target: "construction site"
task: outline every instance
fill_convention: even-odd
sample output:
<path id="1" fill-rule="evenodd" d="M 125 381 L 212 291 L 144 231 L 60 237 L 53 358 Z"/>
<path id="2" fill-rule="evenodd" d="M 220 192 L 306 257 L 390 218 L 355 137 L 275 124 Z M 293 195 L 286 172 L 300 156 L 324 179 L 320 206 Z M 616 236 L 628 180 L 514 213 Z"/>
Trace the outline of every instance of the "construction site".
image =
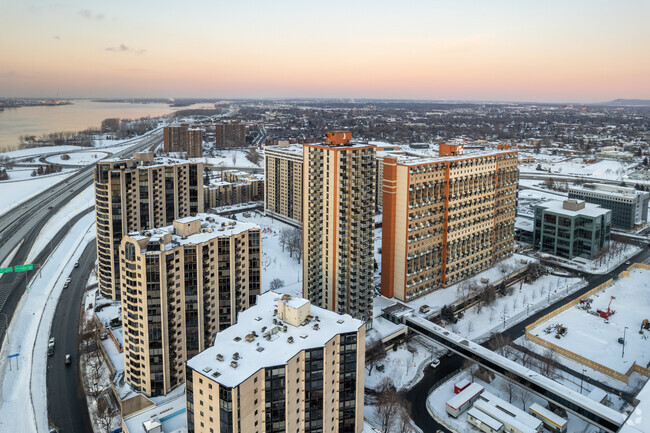
<path id="1" fill-rule="evenodd" d="M 650 376 L 650 268 L 646 265 L 633 265 L 616 279 L 608 282 L 587 293 L 583 298 L 577 299 L 540 319 L 526 328 L 526 338 L 532 342 L 554 350 L 559 354 L 627 383 L 630 375 L 634 372 Z"/>

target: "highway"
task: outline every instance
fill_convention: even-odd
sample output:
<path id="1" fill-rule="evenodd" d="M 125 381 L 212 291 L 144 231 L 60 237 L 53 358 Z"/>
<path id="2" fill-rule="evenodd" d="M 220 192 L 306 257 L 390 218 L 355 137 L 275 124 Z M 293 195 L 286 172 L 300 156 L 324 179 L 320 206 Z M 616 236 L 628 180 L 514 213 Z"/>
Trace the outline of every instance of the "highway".
<path id="1" fill-rule="evenodd" d="M 11 253 L 17 249 L 17 253 L 8 265 L 15 265 L 25 263 L 30 250 L 40 231 L 51 217 L 57 213 L 66 203 L 93 183 L 93 172 L 95 164 L 81 168 L 78 172 L 35 196 L 24 204 L 16 207 L 0 217 L 0 263 L 4 262 Z M 41 253 L 34 262 L 34 271 L 18 274 L 14 273 L 0 274 L 0 347 L 3 342 L 7 326 L 10 322 L 17 304 L 25 288 L 25 278 L 31 279 L 38 270 L 38 266 L 48 256 Z M 162 131 L 157 130 L 140 138 L 138 142 L 129 148 L 110 156 L 121 158 L 135 151 L 140 151 L 159 144 L 162 139 Z M 45 247 L 45 252 L 53 248 L 61 239 L 57 238 Z"/>
<path id="2" fill-rule="evenodd" d="M 63 290 L 56 308 L 50 336 L 55 338 L 55 352 L 53 356 L 48 357 L 46 379 L 48 410 L 50 424 L 55 426 L 60 433 L 92 432 L 85 397 L 80 379 L 79 362 L 79 336 L 80 314 L 85 286 L 91 271 L 94 267 L 96 255 L 95 241 L 87 245 L 82 254 L 78 267 L 70 274 L 71 282 L 68 288 Z M 65 354 L 71 354 L 72 361 L 70 365 L 64 365 Z M 42 349 L 44 356 L 46 348 Z"/>

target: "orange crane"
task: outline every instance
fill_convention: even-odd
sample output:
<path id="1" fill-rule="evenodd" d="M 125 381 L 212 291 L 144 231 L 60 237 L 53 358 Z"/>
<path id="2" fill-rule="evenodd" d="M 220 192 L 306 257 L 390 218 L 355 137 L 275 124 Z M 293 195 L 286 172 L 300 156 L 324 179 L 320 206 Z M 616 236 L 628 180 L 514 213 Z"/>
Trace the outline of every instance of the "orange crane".
<path id="1" fill-rule="evenodd" d="M 607 310 L 597 310 L 597 312 L 600 316 L 606 320 L 608 320 L 610 316 L 614 314 L 616 312 L 615 311 L 610 309 L 610 308 L 612 301 L 616 298 L 612 295 L 611 298 L 607 308 Z"/>

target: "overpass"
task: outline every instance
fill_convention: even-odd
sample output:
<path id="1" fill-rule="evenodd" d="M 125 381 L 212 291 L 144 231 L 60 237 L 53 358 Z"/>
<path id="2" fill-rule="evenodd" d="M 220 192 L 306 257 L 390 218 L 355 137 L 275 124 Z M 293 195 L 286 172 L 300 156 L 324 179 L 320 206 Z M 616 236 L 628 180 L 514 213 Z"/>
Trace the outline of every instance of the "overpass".
<path id="1" fill-rule="evenodd" d="M 478 365 L 499 375 L 508 380 L 515 380 L 518 384 L 534 394 L 562 408 L 589 423 L 609 433 L 616 433 L 624 424 L 626 417 L 622 414 L 558 383 L 538 373 L 497 354 L 479 345 L 457 335 L 425 319 L 408 312 L 402 315 L 397 309 L 394 315 L 389 311 L 383 310 L 389 320 L 405 324 L 412 330 L 430 339 L 461 356 L 474 362 Z"/>

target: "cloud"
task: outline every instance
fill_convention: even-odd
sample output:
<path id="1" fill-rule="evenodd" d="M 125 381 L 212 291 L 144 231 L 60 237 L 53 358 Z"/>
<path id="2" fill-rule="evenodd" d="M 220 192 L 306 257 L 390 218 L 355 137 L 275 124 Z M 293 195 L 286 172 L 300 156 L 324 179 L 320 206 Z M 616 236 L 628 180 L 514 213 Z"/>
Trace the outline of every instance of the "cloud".
<path id="1" fill-rule="evenodd" d="M 105 51 L 123 53 L 134 53 L 140 55 L 147 51 L 144 49 L 137 49 L 131 48 L 127 46 L 124 44 L 120 44 L 119 46 L 113 47 L 109 47 L 105 48 Z"/>
<path id="2" fill-rule="evenodd" d="M 98 13 L 94 14 L 91 10 L 87 9 L 83 9 L 78 12 L 79 15 L 84 18 L 89 20 L 93 19 L 98 20 L 103 20 L 106 16 L 102 13 Z"/>

